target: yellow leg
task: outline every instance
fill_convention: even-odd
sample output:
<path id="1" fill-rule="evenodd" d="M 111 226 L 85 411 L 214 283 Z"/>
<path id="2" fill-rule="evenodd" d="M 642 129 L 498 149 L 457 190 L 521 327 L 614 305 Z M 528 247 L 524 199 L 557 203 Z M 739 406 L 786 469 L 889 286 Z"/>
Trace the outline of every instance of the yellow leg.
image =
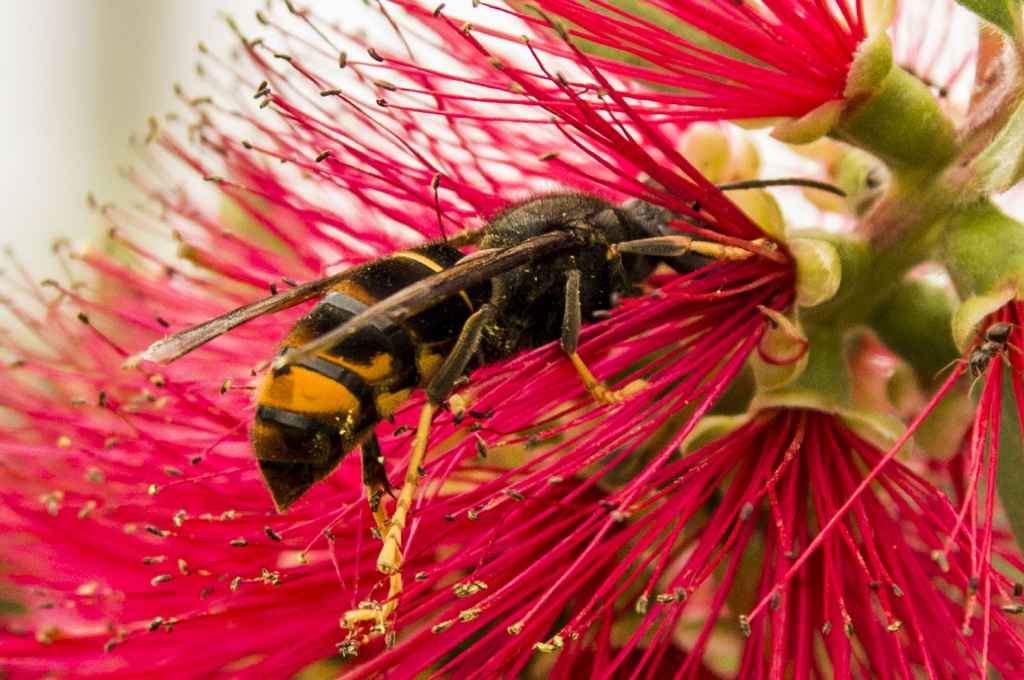
<path id="1" fill-rule="evenodd" d="M 427 441 L 434 412 L 434 405 L 428 401 L 422 408 L 416 434 L 412 455 L 407 469 L 404 483 L 397 500 L 394 514 L 390 521 L 389 526 L 384 538 L 384 545 L 378 558 L 377 567 L 382 574 L 394 574 L 400 570 L 402 559 L 401 547 L 402 535 L 419 481 L 420 471 L 426 451 Z"/>
<path id="2" fill-rule="evenodd" d="M 616 404 L 646 388 L 648 384 L 642 380 L 634 381 L 621 390 L 612 390 L 596 379 L 578 354 L 577 349 L 582 319 L 580 297 L 581 275 L 578 270 L 572 269 L 568 273 L 566 282 L 562 329 L 561 346 L 580 376 L 586 389 L 593 399 L 601 404 Z"/>
<path id="3" fill-rule="evenodd" d="M 386 521 L 386 530 L 382 530 L 383 546 L 377 560 L 377 570 L 389 577 L 389 593 L 383 604 L 373 602 L 360 604 L 359 608 L 347 612 L 341 622 L 342 627 L 350 631 L 350 640 L 362 624 L 372 624 L 369 634 L 353 641 L 355 645 L 362 644 L 370 635 L 385 634 L 388 646 L 394 644 L 395 634 L 389 627 L 403 590 L 401 571 L 403 558 L 402 551 L 402 534 L 419 483 L 420 471 L 425 457 L 429 433 L 435 409 L 450 395 L 459 376 L 463 375 L 469 362 L 476 353 L 484 325 L 493 317 L 494 309 L 489 305 L 484 305 L 467 319 L 452 350 L 433 376 L 426 388 L 428 399 L 421 411 L 412 452 L 402 488 L 396 501 L 394 513 L 389 522 L 371 504 L 379 529 Z M 376 478 L 387 484 L 386 474 L 379 474 Z"/>
<path id="4" fill-rule="evenodd" d="M 643 380 L 636 380 L 630 383 L 620 390 L 611 390 L 606 385 L 595 378 L 578 353 L 574 352 L 567 355 L 579 374 L 586 389 L 593 399 L 601 404 L 616 404 L 625 400 L 648 387 L 648 383 Z"/>
<path id="5" fill-rule="evenodd" d="M 390 625 L 391 620 L 397 608 L 398 599 L 403 590 L 403 582 L 400 572 L 395 572 L 389 576 L 389 591 L 387 600 L 382 604 L 378 602 L 367 602 L 361 603 L 359 608 L 347 611 L 342 618 L 341 627 L 353 633 L 357 631 L 364 625 L 369 625 L 369 629 L 360 642 L 364 643 L 376 635 L 385 635 L 389 646 L 393 646 L 395 637 Z"/>
<path id="6" fill-rule="evenodd" d="M 418 485 L 421 467 L 425 456 L 429 432 L 435 408 L 429 401 L 423 407 L 421 412 L 412 453 L 402 489 L 399 494 L 393 516 L 388 522 L 385 514 L 386 530 L 382 530 L 384 544 L 378 557 L 377 564 L 378 571 L 389 576 L 389 590 L 387 598 L 383 604 L 367 603 L 345 613 L 341 626 L 352 631 L 361 624 L 372 623 L 370 634 L 384 634 L 388 632 L 388 623 L 393 616 L 404 588 L 401 575 L 402 557 L 402 535 Z M 375 511 L 375 520 L 379 519 Z"/>

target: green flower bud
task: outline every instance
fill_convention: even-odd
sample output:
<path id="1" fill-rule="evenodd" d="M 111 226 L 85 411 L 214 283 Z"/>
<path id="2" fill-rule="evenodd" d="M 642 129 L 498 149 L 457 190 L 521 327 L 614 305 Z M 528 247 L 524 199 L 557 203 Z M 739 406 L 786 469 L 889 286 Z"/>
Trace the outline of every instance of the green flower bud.
<path id="1" fill-rule="evenodd" d="M 745 424 L 750 418 L 745 415 L 711 415 L 703 418 L 699 421 L 681 445 L 680 449 L 684 455 L 692 452 L 707 444 L 724 437 Z"/>
<path id="2" fill-rule="evenodd" d="M 847 76 L 847 80 L 844 92 L 844 97 L 849 100 L 868 96 L 878 90 L 893 66 L 892 45 L 886 32 L 879 32 L 863 42 L 858 48 Z"/>
<path id="3" fill-rule="evenodd" d="M 789 241 L 787 245 L 796 262 L 797 268 L 797 303 L 804 307 L 813 307 L 832 299 L 838 291 L 842 280 L 842 269 L 839 253 L 833 245 L 823 240 L 804 238 L 797 238 Z"/>
<path id="4" fill-rule="evenodd" d="M 952 334 L 957 347 L 961 353 L 966 352 L 972 344 L 976 335 L 981 329 L 981 325 L 988 316 L 1001 308 L 1017 296 L 1017 290 L 1013 287 L 1006 287 L 987 294 L 973 296 L 965 300 L 957 309 L 952 318 Z"/>
<path id="5" fill-rule="evenodd" d="M 755 396 L 751 403 L 750 413 L 770 408 L 784 408 L 807 409 L 835 413 L 846 407 L 850 393 L 850 381 L 844 348 L 844 331 L 831 323 L 820 326 L 805 325 L 804 331 L 809 341 L 809 346 L 806 356 L 806 367 L 797 377 L 782 388 L 768 389 L 763 385 L 759 385 L 762 391 Z"/>
<path id="6" fill-rule="evenodd" d="M 765 234 L 776 240 L 784 240 L 785 224 L 782 211 L 773 195 L 763 189 L 746 189 L 729 192 L 729 197 L 751 221 L 758 225 Z"/>
<path id="7" fill-rule="evenodd" d="M 683 135 L 679 147 L 680 153 L 705 177 L 713 182 L 721 182 L 731 159 L 731 150 L 728 136 L 726 131 L 718 125 L 710 123 L 697 123 L 688 127 Z"/>
<path id="8" fill-rule="evenodd" d="M 952 322 L 954 301 L 950 292 L 946 288 L 918 279 L 908 279 L 901 282 L 873 312 L 869 322 L 884 344 L 912 366 L 920 382 L 926 386 L 932 385 L 941 369 L 959 356 L 960 352 L 954 342 L 952 334 L 945 332 Z"/>
<path id="9" fill-rule="evenodd" d="M 852 430 L 867 441 L 884 450 L 890 449 L 904 433 L 906 428 L 903 422 L 898 418 L 889 414 L 871 411 L 851 410 L 844 409 L 839 412 L 839 417 Z M 910 442 L 908 441 L 901 447 L 900 454 L 906 454 L 910 452 Z"/>
<path id="10" fill-rule="evenodd" d="M 845 201 L 852 213 L 859 216 L 865 214 L 882 195 L 889 181 L 888 171 L 882 163 L 869 154 L 858 149 L 849 149 L 834 166 L 833 175 L 834 182 L 846 193 Z"/>
<path id="11" fill-rule="evenodd" d="M 757 147 L 747 135 L 736 135 L 733 139 L 731 157 L 723 181 L 731 181 L 742 180 L 757 177 L 761 167 L 761 157 Z"/>
<path id="12" fill-rule="evenodd" d="M 830 132 L 838 121 L 843 110 L 844 104 L 843 100 L 832 100 L 821 105 L 799 118 L 795 119 L 786 119 L 773 128 L 771 136 L 783 142 L 791 144 L 806 144 L 814 141 L 824 136 Z"/>
<path id="13" fill-rule="evenodd" d="M 781 313 L 761 306 L 760 311 L 771 319 L 772 325 L 765 333 L 760 342 L 757 352 L 751 356 L 750 360 L 757 384 L 763 389 L 777 389 L 789 384 L 799 377 L 808 364 L 808 341 L 798 323 Z"/>

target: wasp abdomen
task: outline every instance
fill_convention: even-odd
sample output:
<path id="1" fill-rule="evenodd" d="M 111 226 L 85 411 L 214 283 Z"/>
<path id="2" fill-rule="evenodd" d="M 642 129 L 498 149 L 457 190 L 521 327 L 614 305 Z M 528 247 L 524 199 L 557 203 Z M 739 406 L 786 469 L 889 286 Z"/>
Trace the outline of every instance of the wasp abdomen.
<path id="1" fill-rule="evenodd" d="M 321 354 L 292 365 L 279 374 L 268 373 L 257 396 L 257 409 L 252 436 L 254 451 L 278 509 L 284 510 L 336 467 L 345 454 L 362 442 L 381 419 L 393 414 L 417 385 L 425 384 L 452 345 L 475 305 L 469 294 L 459 294 L 443 300 L 400 324 L 384 319 L 364 327 Z M 282 354 L 343 324 L 378 301 L 415 282 L 451 266 L 464 254 L 443 244 L 432 244 L 355 267 L 305 316 L 298 321 L 283 342 Z"/>

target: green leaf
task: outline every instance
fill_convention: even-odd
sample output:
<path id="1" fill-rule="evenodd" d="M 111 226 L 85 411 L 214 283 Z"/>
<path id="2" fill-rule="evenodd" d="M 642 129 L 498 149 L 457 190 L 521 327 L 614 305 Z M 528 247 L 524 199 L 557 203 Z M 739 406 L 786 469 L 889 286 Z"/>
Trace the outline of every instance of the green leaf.
<path id="1" fill-rule="evenodd" d="M 958 3 L 986 21 L 998 27 L 1010 36 L 1016 38 L 1019 28 L 1020 0 L 957 0 Z"/>
<path id="2" fill-rule="evenodd" d="M 1018 415 L 1016 401 L 1008 369 L 1003 368 L 1003 391 L 999 438 L 999 454 L 996 485 L 997 491 L 1018 546 L 1024 550 L 1024 435 Z"/>

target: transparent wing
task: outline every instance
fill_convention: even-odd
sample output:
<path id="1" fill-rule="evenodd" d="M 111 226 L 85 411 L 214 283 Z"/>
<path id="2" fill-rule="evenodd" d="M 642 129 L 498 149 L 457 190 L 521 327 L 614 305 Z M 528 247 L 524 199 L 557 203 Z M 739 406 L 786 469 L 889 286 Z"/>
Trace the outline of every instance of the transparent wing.
<path id="1" fill-rule="evenodd" d="M 153 343 L 144 351 L 130 358 L 126 364 L 132 365 L 142 360 L 166 364 L 172 362 L 221 335 L 257 317 L 284 310 L 318 296 L 341 280 L 345 276 L 345 272 L 303 284 L 277 294 L 233 310 L 185 330 L 166 337 Z"/>

